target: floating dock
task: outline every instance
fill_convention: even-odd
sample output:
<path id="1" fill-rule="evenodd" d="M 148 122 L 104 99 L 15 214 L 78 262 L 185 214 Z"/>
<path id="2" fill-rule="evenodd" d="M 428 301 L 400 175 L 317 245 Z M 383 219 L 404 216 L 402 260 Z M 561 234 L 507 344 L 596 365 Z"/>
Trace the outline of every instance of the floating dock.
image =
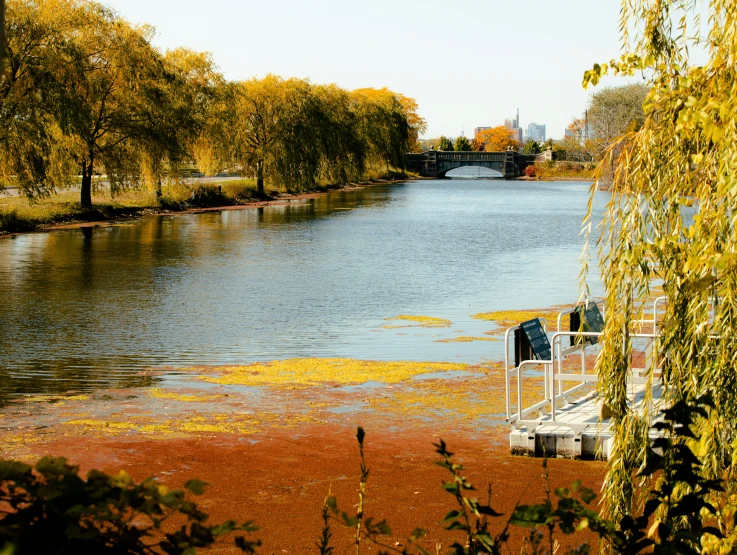
<path id="1" fill-rule="evenodd" d="M 608 459 L 614 445 L 609 419 L 602 419 L 602 402 L 595 390 L 599 375 L 586 370 L 593 367 L 600 351 L 599 341 L 604 327 L 604 316 L 595 303 L 590 302 L 561 312 L 557 320 L 557 331 L 549 332 L 545 319 L 536 318 L 509 328 L 505 335 L 505 363 L 506 421 L 511 425 L 510 450 L 513 455 Z M 633 321 L 635 326 L 651 328 L 653 333 L 629 332 L 632 343 L 630 366 L 627 374 L 628 406 L 630 410 L 653 417 L 657 415 L 663 391 L 657 357 L 658 325 L 658 304 L 666 302 L 663 296 L 653 301 L 651 317 Z M 569 330 L 562 330 L 563 320 L 568 315 L 570 322 Z M 652 439 L 658 435 L 651 431 Z M 532 402 L 524 402 L 532 396 Z"/>
<path id="2" fill-rule="evenodd" d="M 524 420 L 516 421 L 510 434 L 510 449 L 512 454 L 517 455 L 539 457 L 543 456 L 573 458 L 596 459 L 604 460 L 608 459 L 612 446 L 612 436 L 609 429 L 609 420 L 600 420 L 602 405 L 600 398 L 596 393 L 591 393 L 557 409 L 555 422 L 548 415 L 536 420 Z M 634 384 L 630 386 L 631 400 L 635 405 L 642 405 L 648 384 Z M 652 387 L 652 404 L 657 405 L 662 393 L 662 386 Z"/>

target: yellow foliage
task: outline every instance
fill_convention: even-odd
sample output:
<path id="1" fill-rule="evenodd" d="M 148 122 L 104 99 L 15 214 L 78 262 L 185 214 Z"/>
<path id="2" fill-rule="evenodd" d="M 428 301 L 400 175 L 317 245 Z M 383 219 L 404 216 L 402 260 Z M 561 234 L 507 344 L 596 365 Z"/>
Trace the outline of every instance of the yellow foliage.
<path id="1" fill-rule="evenodd" d="M 335 383 L 344 385 L 364 383 L 368 381 L 376 381 L 384 383 L 399 383 L 419 375 L 432 372 L 469 370 L 469 365 L 458 363 L 449 363 L 402 361 L 371 361 L 342 358 L 296 358 L 249 365 L 219 368 L 221 375 L 216 377 L 204 376 L 205 381 L 222 384 L 262 386 L 277 388 L 292 387 L 307 387 L 327 383 Z"/>
<path id="2" fill-rule="evenodd" d="M 519 148 L 520 142 L 513 136 L 513 132 L 502 125 L 494 127 L 490 129 L 479 132 L 475 139 L 485 145 L 484 150 L 488 152 L 496 152 L 505 151 L 509 148 Z"/>
<path id="3" fill-rule="evenodd" d="M 398 320 L 415 322 L 419 323 L 421 327 L 448 327 L 453 323 L 449 320 L 435 317 L 412 315 L 399 315 L 393 318 L 388 318 L 385 320 Z M 385 328 L 389 328 L 391 326 L 384 326 Z"/>
<path id="4" fill-rule="evenodd" d="M 174 400 L 184 402 L 203 402 L 212 401 L 221 398 L 223 395 L 203 395 L 181 394 L 167 392 L 159 388 L 154 388 L 148 391 L 149 396 L 156 398 Z"/>
<path id="5" fill-rule="evenodd" d="M 530 309 L 528 310 L 513 310 L 499 311 L 480 313 L 472 315 L 472 318 L 481 320 L 494 321 L 501 327 L 507 328 L 518 324 L 522 322 L 536 318 L 546 318 L 549 331 L 557 326 L 557 315 L 552 309 Z"/>
<path id="6" fill-rule="evenodd" d="M 448 343 L 461 342 L 486 341 L 499 341 L 499 339 L 492 337 L 485 337 L 463 336 L 458 336 L 453 338 L 434 340 L 434 342 Z"/>

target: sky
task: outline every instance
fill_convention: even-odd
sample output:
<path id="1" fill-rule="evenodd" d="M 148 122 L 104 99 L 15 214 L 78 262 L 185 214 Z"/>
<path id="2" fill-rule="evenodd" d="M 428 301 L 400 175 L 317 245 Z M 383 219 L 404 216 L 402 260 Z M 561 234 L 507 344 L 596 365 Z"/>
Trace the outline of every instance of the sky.
<path id="1" fill-rule="evenodd" d="M 425 137 L 472 135 L 474 127 L 501 125 L 519 109 L 522 128 L 532 122 L 546 125 L 548 138 L 560 139 L 572 118 L 581 116 L 591 92 L 581 88 L 582 73 L 596 62 L 606 62 L 620 54 L 618 23 L 620 0 L 504 0 L 308 0 L 207 0 L 101 0 L 133 23 L 147 23 L 156 27 L 155 45 L 165 50 L 181 46 L 211 53 L 224 75 L 232 81 L 271 74 L 307 78 L 314 83 L 335 83 L 343 88 L 386 87 L 416 99 L 428 126 Z M 627 83 L 619 77 L 605 78 L 599 87 Z"/>

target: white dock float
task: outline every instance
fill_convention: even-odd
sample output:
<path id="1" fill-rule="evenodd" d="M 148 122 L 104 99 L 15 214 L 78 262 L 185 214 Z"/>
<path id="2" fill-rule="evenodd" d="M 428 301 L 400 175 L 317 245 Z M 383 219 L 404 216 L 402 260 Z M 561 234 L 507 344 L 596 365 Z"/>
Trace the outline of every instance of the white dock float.
<path id="1" fill-rule="evenodd" d="M 601 420 L 602 402 L 593 390 L 599 376 L 586 370 L 593 364 L 586 357 L 598 357 L 600 339 L 605 322 L 596 304 L 590 303 L 560 312 L 557 321 L 557 330 L 550 336 L 544 319 L 533 319 L 509 328 L 505 335 L 505 362 L 506 420 L 512 427 L 510 434 L 510 450 L 513 455 L 608 459 L 613 443 L 609 420 Z M 633 321 L 634 325 L 652 327 L 652 333 L 630 332 L 630 339 L 637 344 L 644 367 L 629 369 L 627 377 L 627 404 L 631 410 L 656 416 L 662 395 L 661 370 L 658 365 L 656 343 L 659 339 L 658 326 L 658 305 L 667 301 L 663 296 L 653 301 L 652 317 Z M 533 382 L 538 383 L 542 380 L 543 398 L 526 405 L 524 390 Z M 571 331 L 562 330 L 562 317 L 571 314 Z M 514 365 L 510 364 L 510 349 L 514 346 Z M 651 438 L 655 439 L 658 433 L 651 431 Z M 566 388 L 571 382 L 578 385 Z"/>
<path id="2" fill-rule="evenodd" d="M 596 459 L 603 460 L 608 459 L 612 444 L 612 436 L 609 430 L 609 420 L 600 421 L 602 402 L 596 393 L 592 393 L 557 409 L 555 422 L 547 415 L 535 420 L 523 420 L 515 422 L 510 434 L 510 450 L 513 455 L 540 457 L 544 456 L 570 458 Z M 647 387 L 644 383 L 630 386 L 630 399 L 637 405 L 641 405 Z M 653 404 L 657 405 L 662 393 L 662 385 L 652 389 Z"/>

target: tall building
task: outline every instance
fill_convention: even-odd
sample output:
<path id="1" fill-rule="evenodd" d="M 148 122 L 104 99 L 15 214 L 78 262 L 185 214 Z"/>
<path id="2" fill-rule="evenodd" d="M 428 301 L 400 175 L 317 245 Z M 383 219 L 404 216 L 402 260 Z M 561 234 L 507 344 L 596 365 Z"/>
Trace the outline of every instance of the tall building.
<path id="1" fill-rule="evenodd" d="M 539 142 L 544 142 L 546 139 L 546 125 L 539 125 L 535 123 L 529 123 L 528 126 L 527 131 L 525 135 L 525 140 L 533 140 Z"/>
<path id="2" fill-rule="evenodd" d="M 488 130 L 493 128 L 489 126 L 481 126 L 483 127 L 478 127 L 474 128 L 474 139 L 478 139 L 479 134 L 483 131 Z"/>
<path id="3" fill-rule="evenodd" d="M 516 118 L 509 118 L 505 120 L 505 127 L 509 130 L 511 135 L 518 141 L 521 143 L 523 139 L 523 133 L 521 128 L 519 125 L 519 109 L 517 109 L 517 113 Z"/>

